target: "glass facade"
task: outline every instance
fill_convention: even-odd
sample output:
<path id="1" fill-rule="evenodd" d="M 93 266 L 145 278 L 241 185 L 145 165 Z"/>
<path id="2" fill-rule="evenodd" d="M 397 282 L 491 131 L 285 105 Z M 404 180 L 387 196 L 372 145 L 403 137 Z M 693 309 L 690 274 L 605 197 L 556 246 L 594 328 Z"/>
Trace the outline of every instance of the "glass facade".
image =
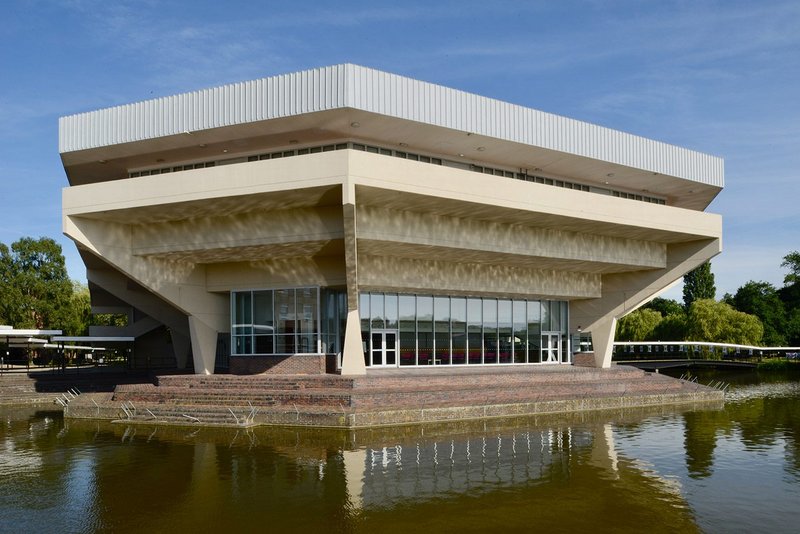
<path id="1" fill-rule="evenodd" d="M 337 353 L 341 351 L 346 313 L 346 295 L 343 291 L 313 287 L 284 289 L 236 291 L 231 293 L 231 355 L 253 355 L 315 353 Z"/>
<path id="2" fill-rule="evenodd" d="M 367 366 L 424 366 L 549 363 L 570 363 L 570 354 L 567 328 L 568 322 L 568 303 L 561 301 L 545 301 L 514 299 L 395 294 L 376 292 L 360 293 L 359 303 L 364 357 Z"/>
<path id="3" fill-rule="evenodd" d="M 416 295 L 376 292 L 364 292 L 359 295 L 362 348 L 366 365 L 372 367 L 570 363 L 568 332 L 568 302 L 476 297 Z M 339 354 L 342 350 L 347 310 L 345 290 L 313 287 L 231 291 L 231 355 Z"/>

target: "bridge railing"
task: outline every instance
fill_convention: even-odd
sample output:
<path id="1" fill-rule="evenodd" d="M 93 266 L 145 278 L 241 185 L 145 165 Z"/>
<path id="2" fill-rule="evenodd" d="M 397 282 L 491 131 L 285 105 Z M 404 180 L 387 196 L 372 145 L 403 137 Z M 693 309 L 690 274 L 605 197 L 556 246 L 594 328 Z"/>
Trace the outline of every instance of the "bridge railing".
<path id="1" fill-rule="evenodd" d="M 675 360 L 684 359 L 744 361 L 759 361 L 764 358 L 779 357 L 790 359 L 800 359 L 800 347 L 761 347 L 746 345 L 710 342 L 682 341 L 650 341 L 646 342 L 614 342 L 613 360 L 619 361 L 662 360 L 666 359 Z"/>

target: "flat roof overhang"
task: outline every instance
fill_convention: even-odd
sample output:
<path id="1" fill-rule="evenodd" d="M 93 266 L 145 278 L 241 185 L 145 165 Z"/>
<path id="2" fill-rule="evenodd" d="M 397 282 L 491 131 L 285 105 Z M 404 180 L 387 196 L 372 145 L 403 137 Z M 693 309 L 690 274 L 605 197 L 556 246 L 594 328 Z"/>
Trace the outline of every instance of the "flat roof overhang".
<path id="1" fill-rule="evenodd" d="M 72 186 L 125 177 L 130 169 L 182 162 L 219 160 L 273 147 L 307 146 L 337 140 L 357 140 L 382 146 L 435 155 L 452 160 L 563 177 L 588 184 L 667 198 L 670 205 L 702 211 L 723 188 L 722 159 L 625 133 L 467 93 L 351 65 L 340 65 L 124 106 L 62 118 L 60 132 L 61 158 Z"/>

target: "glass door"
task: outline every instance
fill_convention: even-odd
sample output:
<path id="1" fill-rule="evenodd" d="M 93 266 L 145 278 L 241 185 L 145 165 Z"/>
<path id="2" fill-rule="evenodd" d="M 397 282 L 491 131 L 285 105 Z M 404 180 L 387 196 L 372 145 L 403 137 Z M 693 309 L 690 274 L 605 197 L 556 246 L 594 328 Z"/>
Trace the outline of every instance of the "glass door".
<path id="1" fill-rule="evenodd" d="M 398 335 L 398 330 L 372 330 L 371 349 L 371 367 L 397 367 Z"/>
<path id="2" fill-rule="evenodd" d="M 541 337 L 542 341 L 541 347 L 542 363 L 560 363 L 561 343 L 561 336 L 559 332 L 543 332 Z"/>

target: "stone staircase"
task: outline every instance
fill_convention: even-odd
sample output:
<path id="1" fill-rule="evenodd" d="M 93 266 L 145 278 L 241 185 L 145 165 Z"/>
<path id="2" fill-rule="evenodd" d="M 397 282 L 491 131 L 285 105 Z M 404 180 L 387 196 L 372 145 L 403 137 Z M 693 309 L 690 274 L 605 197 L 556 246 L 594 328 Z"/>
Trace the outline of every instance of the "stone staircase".
<path id="1" fill-rule="evenodd" d="M 147 376 L 140 373 L 131 373 L 124 371 L 115 371 L 87 369 L 77 372 L 73 369 L 63 372 L 47 370 L 33 370 L 29 372 L 23 369 L 18 369 L 11 371 L 4 371 L 0 376 L 0 405 L 39 404 L 55 404 L 57 398 L 64 398 L 62 394 L 72 391 L 84 393 L 91 392 L 113 392 L 117 385 L 122 384 L 145 382 L 149 380 Z"/>
<path id="2" fill-rule="evenodd" d="M 59 393 L 38 391 L 36 386 L 37 384 L 36 380 L 29 378 L 26 373 L 15 372 L 11 373 L 5 371 L 0 378 L 0 405 L 41 404 L 53 404 Z"/>
<path id="3" fill-rule="evenodd" d="M 365 377 L 344 377 L 336 375 L 212 375 L 208 376 L 186 375 L 157 376 L 152 384 L 122 384 L 116 387 L 112 396 L 90 405 L 86 399 L 71 404 L 67 412 L 71 417 L 99 417 L 142 422 L 239 426 L 258 423 L 334 426 L 352 426 L 523 414 L 722 399 L 722 393 L 704 386 L 624 366 L 601 369 L 559 366 L 554 367 L 406 370 L 371 371 Z"/>

